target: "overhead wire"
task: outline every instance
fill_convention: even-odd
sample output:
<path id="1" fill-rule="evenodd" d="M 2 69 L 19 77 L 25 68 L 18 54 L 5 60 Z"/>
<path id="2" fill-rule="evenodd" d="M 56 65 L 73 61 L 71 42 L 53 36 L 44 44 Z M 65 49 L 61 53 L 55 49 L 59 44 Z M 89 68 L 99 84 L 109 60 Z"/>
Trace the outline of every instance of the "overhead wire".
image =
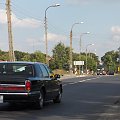
<path id="1" fill-rule="evenodd" d="M 24 12 L 20 11 L 17 7 L 12 4 L 12 8 L 14 10 L 14 13 L 19 14 L 21 17 L 19 17 L 20 20 L 23 20 L 26 17 L 26 14 Z M 30 17 L 31 19 L 35 20 L 40 23 L 43 24 L 43 22 L 39 19 L 32 16 L 27 16 Z M 30 22 L 30 21 L 27 21 L 27 22 Z M 33 23 L 32 21 L 31 23 Z M 22 15 L 22 16 L 21 15 Z M 18 17 L 17 18 L 18 18 Z M 21 17 L 22 17 L 22 18 Z"/>
<path id="2" fill-rule="evenodd" d="M 13 2 L 11 2 L 12 3 L 12 6 L 15 10 L 22 14 L 21 15 L 26 15 L 24 17 L 27 15 L 28 16 L 32 18 L 41 21 L 41 22 L 44 25 L 44 20 L 41 20 L 37 18 L 30 15 L 26 14 L 25 11 L 27 11 L 29 13 L 31 12 L 28 9 L 24 9 L 24 8 L 21 9 L 20 6 L 16 5 L 16 4 L 14 4 Z M 51 26 L 51 29 L 53 29 L 53 31 L 56 31 L 56 27 L 50 23 L 49 23 L 49 26 Z M 57 28 L 58 29 L 63 32 L 64 35 L 66 33 L 66 35 L 68 35 L 68 33 L 65 31 L 64 30 L 60 30 L 60 28 Z M 22 11 L 23 9 L 24 11 Z M 51 32 L 52 30 L 50 30 Z M 17 6 L 17 7 L 16 7 Z M 20 9 L 19 8 L 20 8 Z M 18 14 L 18 13 L 17 13 Z M 48 30 L 49 30 L 49 29 Z"/>
<path id="3" fill-rule="evenodd" d="M 11 0 L 11 5 L 13 10 L 16 16 L 17 15 L 19 15 L 19 17 L 17 16 L 17 19 L 22 20 L 23 20 L 27 17 L 26 16 L 31 18 L 31 19 L 35 20 L 40 23 L 41 26 L 44 26 L 44 20 L 42 20 L 34 16 L 32 16 L 30 11 L 29 10 L 22 7 L 22 8 L 18 5 L 17 5 L 12 1 Z M 48 31 L 52 33 L 54 30 L 56 32 L 56 27 L 50 23 L 49 24 L 49 28 L 51 28 L 47 30 L 50 30 Z M 62 30 L 59 29 L 61 28 L 57 28 L 58 29 L 63 32 L 61 33 L 63 34 L 59 34 L 62 32 L 59 33 L 54 33 L 56 34 L 66 36 L 68 36 L 67 39 L 69 38 L 69 37 L 68 33 L 64 31 Z M 32 24 L 36 25 L 38 24 L 31 21 L 25 21 L 28 22 Z M 0 3 L 1 4 L 5 5 L 5 3 Z M 64 34 L 66 33 L 66 35 Z M 26 11 L 28 12 L 25 12 Z"/>
<path id="4" fill-rule="evenodd" d="M 31 10 L 30 12 L 28 9 L 24 8 L 21 7 L 15 4 L 11 1 L 11 3 L 12 7 L 16 8 L 16 10 L 24 15 L 35 19 L 40 21 L 44 21 L 43 20 L 31 15 Z M 25 12 L 26 10 L 27 12 L 28 13 Z M 29 12 L 30 14 L 28 14 Z M 20 9 L 19 10 L 19 8 L 20 8 Z"/>
<path id="5" fill-rule="evenodd" d="M 26 22 L 28 23 L 28 22 L 34 25 L 37 25 L 38 22 L 40 26 L 43 26 L 43 23 L 40 21 L 33 18 L 32 17 L 30 22 L 30 19 L 29 22 L 26 18 L 16 16 L 18 17 L 16 18 L 22 21 L 23 19 L 25 23 Z M 14 13 L 16 13 L 16 10 L 14 8 Z M 36 20 L 37 23 L 36 23 L 33 21 L 32 20 Z M 26 19 L 27 21 L 24 20 Z"/>

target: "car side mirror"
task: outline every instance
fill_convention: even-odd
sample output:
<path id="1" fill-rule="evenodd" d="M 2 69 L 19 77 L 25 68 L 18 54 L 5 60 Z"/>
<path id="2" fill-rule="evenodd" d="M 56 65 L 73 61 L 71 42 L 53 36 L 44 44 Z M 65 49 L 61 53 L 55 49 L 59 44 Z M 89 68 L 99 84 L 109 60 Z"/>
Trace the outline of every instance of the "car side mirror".
<path id="1" fill-rule="evenodd" d="M 50 78 L 54 78 L 54 75 L 50 75 Z"/>
<path id="2" fill-rule="evenodd" d="M 56 79 L 61 77 L 60 76 L 59 74 L 55 74 L 54 76 Z"/>
<path id="3" fill-rule="evenodd" d="M 61 77 L 60 76 L 59 74 L 52 75 L 54 74 L 50 75 L 51 80 L 52 79 L 56 79 L 56 80 Z"/>

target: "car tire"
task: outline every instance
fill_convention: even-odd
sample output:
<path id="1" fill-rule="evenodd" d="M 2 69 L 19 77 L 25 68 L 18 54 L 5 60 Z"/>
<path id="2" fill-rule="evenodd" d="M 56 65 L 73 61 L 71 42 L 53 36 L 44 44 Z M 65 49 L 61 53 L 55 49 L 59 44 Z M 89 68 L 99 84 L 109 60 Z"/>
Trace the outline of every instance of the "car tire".
<path id="1" fill-rule="evenodd" d="M 54 103 L 60 103 L 62 98 L 62 93 L 59 89 L 59 92 L 56 98 L 54 99 L 53 100 Z"/>
<path id="2" fill-rule="evenodd" d="M 39 97 L 37 102 L 36 106 L 38 109 L 42 109 L 44 105 L 44 101 L 43 92 L 40 91 Z"/>

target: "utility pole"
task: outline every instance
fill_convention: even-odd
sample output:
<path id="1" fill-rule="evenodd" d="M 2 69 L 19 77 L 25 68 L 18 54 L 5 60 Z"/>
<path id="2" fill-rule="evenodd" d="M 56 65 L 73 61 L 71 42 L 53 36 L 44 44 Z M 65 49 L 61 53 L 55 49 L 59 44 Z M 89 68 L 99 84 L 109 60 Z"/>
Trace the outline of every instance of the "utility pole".
<path id="1" fill-rule="evenodd" d="M 69 56 L 70 58 L 69 67 L 69 71 L 72 76 L 73 73 L 73 67 L 72 62 L 73 64 L 72 57 L 73 59 L 72 54 L 72 31 L 73 27 L 77 24 L 82 24 L 84 22 L 79 22 L 81 23 L 74 23 L 71 28 L 70 35 L 70 52 Z"/>
<path id="2" fill-rule="evenodd" d="M 77 24 L 80 24 L 78 23 L 74 23 L 71 28 L 70 35 L 70 55 L 69 53 L 70 57 L 69 55 L 70 59 L 70 60 L 69 64 L 70 62 L 69 67 L 69 71 L 72 76 L 73 73 L 73 66 L 72 62 L 73 64 L 72 57 L 73 59 L 72 54 L 72 31 L 73 27 Z"/>
<path id="3" fill-rule="evenodd" d="M 46 52 L 46 63 L 48 66 L 48 47 L 47 34 L 47 23 L 46 10 L 45 13 L 45 40 Z"/>
<path id="4" fill-rule="evenodd" d="M 119 54 L 118 52 L 119 58 L 118 62 L 119 60 L 118 70 L 119 74 L 120 72 L 120 47 L 118 48 Z"/>
<path id="5" fill-rule="evenodd" d="M 120 47 L 118 48 L 119 52 L 119 66 L 120 64 Z"/>
<path id="6" fill-rule="evenodd" d="M 70 64 L 69 68 L 70 70 L 70 74 L 74 73 L 72 71 L 72 30 L 71 28 L 70 35 Z"/>
<path id="7" fill-rule="evenodd" d="M 9 61 L 15 61 L 15 57 L 13 47 L 13 43 L 12 30 L 11 16 L 10 0 L 6 0 L 6 7 L 7 13 L 8 27 L 8 34 L 9 48 Z"/>

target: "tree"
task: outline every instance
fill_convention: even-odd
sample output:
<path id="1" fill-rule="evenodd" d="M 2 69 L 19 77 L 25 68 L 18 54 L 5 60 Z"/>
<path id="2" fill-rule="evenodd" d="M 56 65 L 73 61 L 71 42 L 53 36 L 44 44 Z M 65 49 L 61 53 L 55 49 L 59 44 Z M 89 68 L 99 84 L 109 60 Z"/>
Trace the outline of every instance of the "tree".
<path id="1" fill-rule="evenodd" d="M 9 60 L 9 56 L 8 52 L 7 52 L 0 50 L 0 60 L 3 61 L 8 61 Z"/>
<path id="2" fill-rule="evenodd" d="M 87 62 L 87 68 L 91 71 L 96 71 L 97 65 L 97 61 L 99 60 L 95 60 L 95 59 L 88 56 L 87 59 L 88 59 Z"/>
<path id="3" fill-rule="evenodd" d="M 69 68 L 69 49 L 70 51 L 69 47 L 65 47 L 65 45 L 64 44 L 60 42 L 61 43 L 59 43 L 54 47 L 52 51 L 53 53 L 52 60 L 50 62 L 50 67 L 53 69 L 63 69 L 68 70 Z"/>
<path id="4" fill-rule="evenodd" d="M 15 57 L 17 61 L 28 61 L 37 62 L 41 62 L 45 63 L 45 54 L 44 54 L 40 51 L 35 51 L 35 52 L 30 54 L 30 53 L 21 52 L 19 51 L 15 51 Z"/>
<path id="5" fill-rule="evenodd" d="M 90 55 L 87 55 L 87 68 L 91 71 L 96 71 L 97 66 L 96 66 L 99 60 L 98 61 L 98 56 L 97 56 L 93 53 L 89 53 L 92 55 L 88 56 Z M 83 65 L 85 71 L 86 68 L 86 53 L 81 53 L 81 55 L 78 53 L 73 53 L 73 61 L 84 61 L 84 67 Z M 78 68 L 79 70 L 79 66 L 77 66 Z"/>
<path id="6" fill-rule="evenodd" d="M 118 56 L 118 52 L 116 51 L 117 52 L 113 51 L 110 51 L 106 53 L 105 54 L 101 59 L 106 70 L 107 71 L 115 71 L 117 69 L 118 61 L 117 60 Z"/>
<path id="7" fill-rule="evenodd" d="M 23 61 L 32 61 L 30 60 L 31 58 L 31 57 L 29 53 L 25 55 L 21 58 L 22 60 Z"/>
<path id="8" fill-rule="evenodd" d="M 40 51 L 35 51 L 35 52 L 31 54 L 31 59 L 30 57 L 31 61 L 36 62 L 40 62 L 45 63 L 45 54 L 44 54 Z"/>
<path id="9" fill-rule="evenodd" d="M 18 61 L 22 61 L 24 57 L 25 56 L 29 54 L 30 53 L 27 53 L 19 51 L 14 51 L 15 55 L 15 59 Z"/>

